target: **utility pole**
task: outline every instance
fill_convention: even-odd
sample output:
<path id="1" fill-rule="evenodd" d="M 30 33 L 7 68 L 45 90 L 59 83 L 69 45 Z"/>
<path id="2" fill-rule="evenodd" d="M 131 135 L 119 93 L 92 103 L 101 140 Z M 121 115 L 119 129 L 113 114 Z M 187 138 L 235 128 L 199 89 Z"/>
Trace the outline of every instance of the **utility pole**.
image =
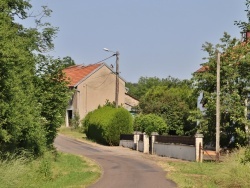
<path id="1" fill-rule="evenodd" d="M 217 52 L 217 87 L 216 108 L 216 161 L 219 162 L 220 154 L 220 54 L 221 53 Z"/>
<path id="2" fill-rule="evenodd" d="M 119 51 L 113 52 L 115 51 L 112 51 L 107 48 L 103 48 L 103 50 L 110 52 L 114 53 L 113 54 L 112 56 L 116 56 L 116 70 L 115 75 L 116 73 L 116 78 L 115 93 L 115 104 L 116 108 L 118 108 L 119 96 L 119 55 L 120 55 Z"/>
<path id="3" fill-rule="evenodd" d="M 116 83 L 115 98 L 115 103 L 117 109 L 118 107 L 119 92 L 119 55 L 120 55 L 119 51 L 116 51 L 115 56 L 116 54 Z"/>

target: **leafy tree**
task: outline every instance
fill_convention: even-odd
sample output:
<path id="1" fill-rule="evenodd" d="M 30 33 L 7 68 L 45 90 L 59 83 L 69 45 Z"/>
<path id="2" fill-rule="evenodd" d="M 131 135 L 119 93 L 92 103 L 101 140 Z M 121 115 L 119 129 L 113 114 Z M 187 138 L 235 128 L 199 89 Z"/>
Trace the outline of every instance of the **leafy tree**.
<path id="1" fill-rule="evenodd" d="M 160 85 L 161 85 L 161 80 L 159 78 L 155 77 L 141 77 L 138 82 L 137 96 L 136 97 L 140 98 L 145 94 L 146 94 L 147 91 L 153 87 Z"/>
<path id="2" fill-rule="evenodd" d="M 222 53 L 221 58 L 221 76 L 220 80 L 221 88 L 220 96 L 221 100 L 221 119 L 220 123 L 221 127 L 221 146 L 234 146 L 238 144 L 242 145 L 246 144 L 247 134 L 246 136 L 245 128 L 249 126 L 249 122 L 246 117 L 246 101 L 250 92 L 249 87 L 250 75 L 249 77 L 250 63 L 250 57 L 248 53 L 250 49 L 249 42 L 242 43 L 241 41 L 231 37 L 231 36 L 224 32 L 224 36 L 221 39 L 221 44 L 213 45 L 210 42 L 203 45 L 204 51 L 208 52 L 207 62 L 202 66 L 207 67 L 207 70 L 203 72 L 199 72 L 195 73 L 193 79 L 196 91 L 197 92 L 203 92 L 204 94 L 203 102 L 205 106 L 205 116 L 201 117 L 206 120 L 201 129 L 210 142 L 215 143 L 216 107 L 216 61 L 217 49 L 221 49 Z"/>
<path id="3" fill-rule="evenodd" d="M 168 127 L 163 118 L 154 114 L 149 114 L 145 115 L 141 114 L 137 116 L 136 116 L 134 120 L 134 130 L 137 131 L 145 132 L 146 134 L 150 136 L 152 132 L 156 132 L 161 135 L 168 132 Z"/>
<path id="4" fill-rule="evenodd" d="M 24 149 L 38 155 L 43 153 L 47 146 L 51 146 L 56 134 L 56 129 L 63 120 L 64 110 L 67 103 L 67 86 L 63 75 L 61 71 L 62 66 L 60 61 L 44 56 L 43 53 L 48 52 L 54 47 L 53 42 L 57 29 L 53 27 L 48 23 L 43 23 L 42 18 L 50 15 L 51 11 L 47 7 L 43 7 L 43 12 L 35 19 L 36 28 L 26 28 L 21 24 L 16 22 L 15 18 L 24 19 L 28 18 L 27 13 L 32 6 L 27 0 L 5 0 L 0 2 L 0 146 L 0 150 L 4 152 L 15 152 L 13 151 Z"/>
<path id="5" fill-rule="evenodd" d="M 155 77 L 140 77 L 138 83 L 129 83 L 131 82 L 126 83 L 126 87 L 130 88 L 128 93 L 138 99 L 139 99 L 145 95 L 148 91 L 154 87 L 159 86 L 165 86 L 169 88 L 174 87 L 179 87 L 184 86 L 186 85 L 191 86 L 191 81 L 187 80 L 180 80 L 176 78 L 169 76 L 168 78 L 164 78 L 162 79 Z"/>
<path id="6" fill-rule="evenodd" d="M 203 123 L 199 127 L 201 131 L 205 134 L 205 138 L 208 138 L 207 142 L 215 143 L 215 129 L 216 119 L 215 115 L 216 109 L 216 56 L 219 49 L 221 52 L 221 69 L 220 71 L 221 75 L 220 82 L 221 88 L 220 97 L 221 109 L 220 113 L 221 117 L 220 123 L 221 131 L 221 146 L 235 147 L 235 146 L 248 144 L 249 136 L 248 130 L 249 124 L 249 109 L 250 77 L 249 73 L 250 69 L 250 58 L 249 53 L 250 47 L 249 42 L 249 38 L 245 38 L 245 42 L 232 37 L 225 32 L 224 35 L 221 39 L 221 43 L 216 45 L 206 42 L 203 46 L 203 50 L 207 52 L 208 54 L 207 62 L 201 65 L 206 68 L 206 71 L 198 72 L 194 73 L 193 79 L 195 87 L 197 93 L 203 92 L 204 96 L 202 101 L 205 107 L 205 112 L 198 119 L 198 121 Z M 235 24 L 242 29 L 243 33 L 249 32 L 250 28 L 249 19 L 250 21 L 250 9 L 249 11 L 250 1 L 246 0 L 246 10 L 248 22 L 240 21 L 235 21 Z"/>
<path id="7" fill-rule="evenodd" d="M 65 57 L 63 57 L 61 61 L 61 63 L 63 67 L 64 68 L 75 65 L 75 62 L 71 57 L 67 56 Z"/>
<path id="8" fill-rule="evenodd" d="M 14 22 L 14 16 L 18 16 L 19 18 L 24 19 L 27 17 L 26 9 L 30 8 L 31 6 L 28 2 L 19 0 L 7 0 L 5 1 L 1 1 L 0 6 L 0 76 L 0 143 L 2 151 L 13 151 L 19 149 L 26 149 L 34 153 L 41 154 L 45 149 L 46 143 L 45 132 L 42 126 L 40 114 L 40 107 L 34 94 L 36 89 L 33 82 L 35 73 L 35 59 L 32 52 L 35 48 L 34 43 L 34 31 L 25 28 L 21 25 Z"/>
<path id="9" fill-rule="evenodd" d="M 70 91 L 67 86 L 67 80 L 65 80 L 65 76 L 62 71 L 64 69 L 64 65 L 60 59 L 54 59 L 48 56 L 38 55 L 37 60 L 37 65 L 38 67 L 36 73 L 37 77 L 36 78 L 36 96 L 41 107 L 41 115 L 44 121 L 45 130 L 46 130 L 47 145 L 50 146 L 52 145 L 57 134 L 57 129 L 61 126 L 64 121 L 64 117 L 66 106 L 67 108 L 67 103 L 70 99 Z"/>
<path id="10" fill-rule="evenodd" d="M 171 134 L 176 134 L 180 135 L 189 134 L 194 128 L 195 124 L 187 120 L 189 113 L 190 109 L 194 109 L 196 104 L 196 98 L 192 95 L 192 91 L 189 87 L 169 88 L 165 86 L 159 86 L 151 89 L 143 96 L 141 100 L 139 105 L 143 113 L 146 114 L 154 113 L 163 118 L 168 126 L 169 132 Z"/>
<path id="11" fill-rule="evenodd" d="M 128 89 L 128 94 L 129 94 L 134 97 L 136 98 L 140 95 L 137 94 L 137 87 L 138 83 L 136 83 L 126 82 L 126 86 L 129 90 Z"/>
<path id="12" fill-rule="evenodd" d="M 136 98 L 140 99 L 149 89 L 153 87 L 161 84 L 161 80 L 159 78 L 155 77 L 140 77 L 138 83 L 126 83 L 126 87 L 130 88 L 128 93 Z"/>

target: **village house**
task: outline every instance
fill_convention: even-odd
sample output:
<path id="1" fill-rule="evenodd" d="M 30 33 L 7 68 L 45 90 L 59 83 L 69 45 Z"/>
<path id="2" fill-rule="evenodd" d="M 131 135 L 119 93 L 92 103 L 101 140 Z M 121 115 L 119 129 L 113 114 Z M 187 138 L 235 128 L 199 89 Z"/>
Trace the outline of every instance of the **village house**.
<path id="1" fill-rule="evenodd" d="M 105 104 L 107 101 L 111 102 L 115 101 L 116 81 L 116 74 L 111 67 L 104 63 L 97 63 L 99 64 L 86 65 L 76 65 L 68 67 L 63 70 L 69 82 L 68 86 L 73 92 L 72 97 L 66 110 L 66 118 L 65 116 L 66 127 L 70 126 L 70 121 L 74 116 L 74 114 L 78 114 L 81 120 L 90 112 Z M 119 87 L 118 104 L 123 107 L 130 111 L 133 107 L 138 105 L 138 100 L 135 99 L 126 94 L 127 90 L 125 86 L 126 81 L 123 78 L 119 77 Z"/>

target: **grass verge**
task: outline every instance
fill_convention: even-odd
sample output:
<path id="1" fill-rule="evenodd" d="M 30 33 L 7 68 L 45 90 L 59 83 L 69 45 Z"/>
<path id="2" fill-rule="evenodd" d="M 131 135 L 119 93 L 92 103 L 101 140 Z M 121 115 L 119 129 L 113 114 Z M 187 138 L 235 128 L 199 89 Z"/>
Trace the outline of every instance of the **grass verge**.
<path id="1" fill-rule="evenodd" d="M 97 143 L 93 140 L 88 139 L 84 133 L 82 133 L 80 128 L 76 129 L 69 127 L 67 127 L 63 126 L 59 128 L 58 131 L 59 134 L 62 134 L 67 136 L 81 141 L 81 140 L 90 144 L 94 144 L 95 142 L 95 144 Z"/>
<path id="2" fill-rule="evenodd" d="M 243 148 L 233 153 L 222 162 L 218 163 L 214 162 L 206 162 L 200 163 L 183 161 L 179 161 L 161 162 L 162 167 L 168 172 L 167 178 L 172 180 L 176 182 L 180 188 L 224 188 L 233 187 L 235 188 L 240 187 L 245 188 L 250 187 L 250 167 L 249 163 L 245 164 L 245 165 L 240 162 L 244 155 L 245 148 Z"/>
<path id="3" fill-rule="evenodd" d="M 58 152 L 54 153 L 48 152 L 42 157 L 38 158 L 34 160 L 28 159 L 24 157 L 14 157 L 10 160 L 0 160 L 0 184 L 2 188 L 17 187 L 42 187 L 46 188 L 55 187 L 85 187 L 95 181 L 100 177 L 101 173 L 99 166 L 98 166 L 88 159 L 82 157 Z"/>
<path id="4" fill-rule="evenodd" d="M 80 132 L 79 129 L 75 129 L 70 127 L 67 127 L 63 126 L 59 128 L 58 131 L 60 133 L 68 136 L 72 138 L 79 139 L 84 139 L 84 140 L 86 139 L 86 135 L 85 134 Z"/>

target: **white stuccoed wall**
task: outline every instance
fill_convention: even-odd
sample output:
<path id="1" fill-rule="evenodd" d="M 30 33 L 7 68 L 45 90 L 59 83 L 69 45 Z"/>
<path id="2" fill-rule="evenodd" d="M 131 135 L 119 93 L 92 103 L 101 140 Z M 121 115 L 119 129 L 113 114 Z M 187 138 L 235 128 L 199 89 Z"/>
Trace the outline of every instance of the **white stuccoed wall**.
<path id="1" fill-rule="evenodd" d="M 154 143 L 154 148 L 153 153 L 160 156 L 164 156 L 172 158 L 181 159 L 191 161 L 195 161 L 196 159 L 195 147 L 194 146 L 180 145 L 174 144 L 158 143 Z"/>
<path id="2" fill-rule="evenodd" d="M 201 134 L 196 134 L 195 137 L 195 146 L 191 145 L 178 144 L 160 143 L 155 143 L 155 135 L 158 135 L 156 134 L 152 134 L 152 154 L 155 154 L 160 156 L 164 156 L 172 158 L 182 159 L 184 160 L 202 162 L 203 160 L 203 152 L 202 148 L 203 144 L 203 135 Z M 139 134 L 138 132 L 134 134 L 134 140 L 127 141 L 122 140 L 120 141 L 120 145 L 126 147 L 145 153 L 149 153 L 149 138 L 144 132 L 143 137 L 143 141 L 139 141 L 140 132 Z"/>

